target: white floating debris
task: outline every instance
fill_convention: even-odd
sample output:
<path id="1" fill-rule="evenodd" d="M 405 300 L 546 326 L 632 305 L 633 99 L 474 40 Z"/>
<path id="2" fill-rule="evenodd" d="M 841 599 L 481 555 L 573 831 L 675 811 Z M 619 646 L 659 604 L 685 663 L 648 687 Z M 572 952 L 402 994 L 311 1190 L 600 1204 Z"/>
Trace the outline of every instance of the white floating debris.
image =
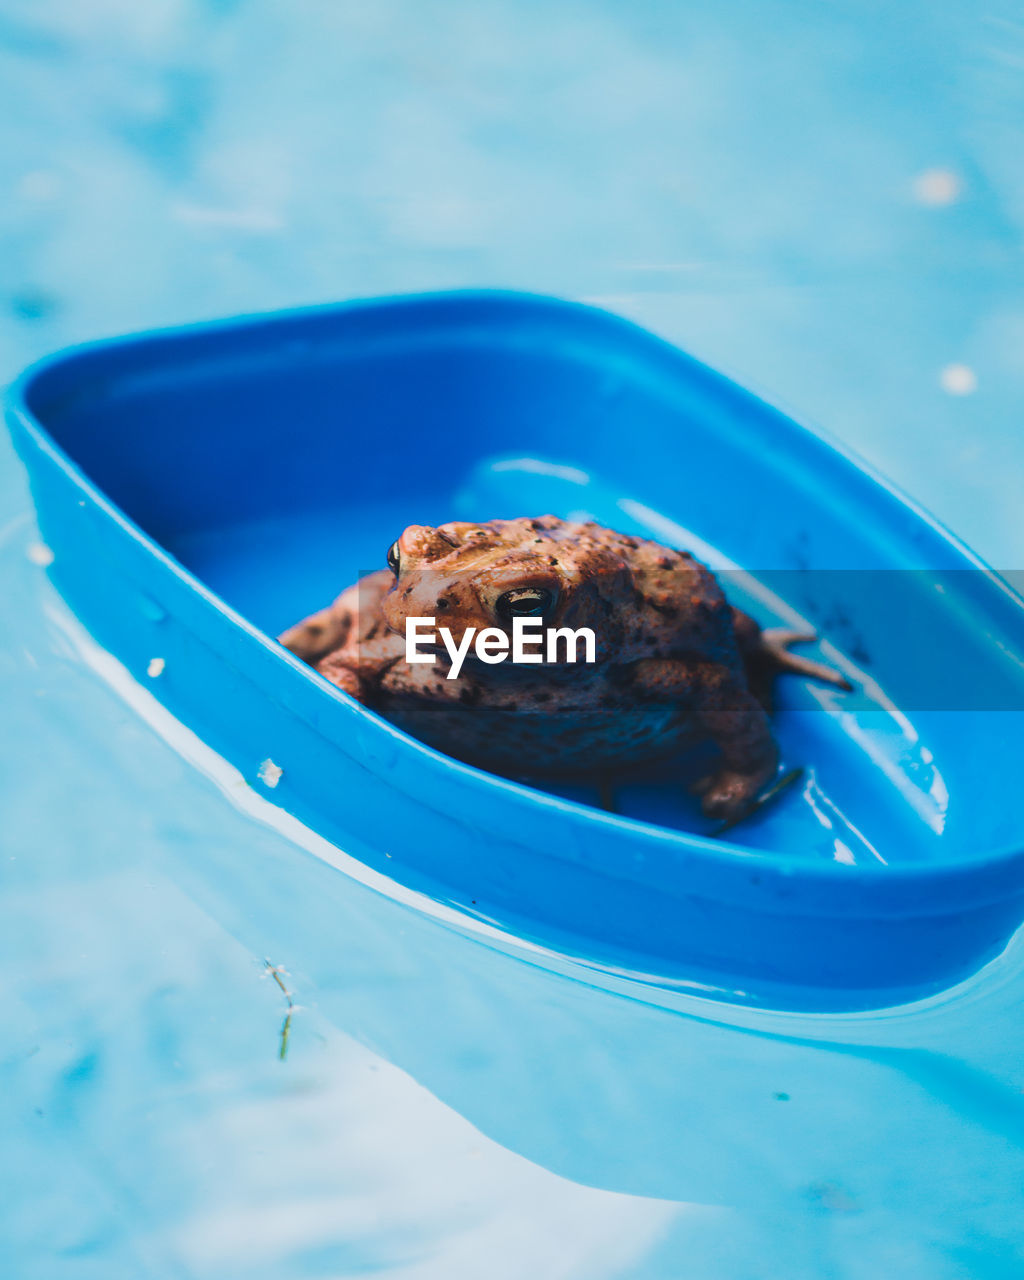
<path id="1" fill-rule="evenodd" d="M 29 561 L 37 566 L 46 567 L 52 564 L 55 558 L 52 550 L 42 542 L 31 542 L 26 549 L 26 554 Z"/>
<path id="2" fill-rule="evenodd" d="M 953 363 L 943 368 L 940 374 L 940 385 L 944 391 L 951 395 L 961 396 L 970 394 L 976 391 L 978 383 L 976 373 L 967 364 Z"/>
<path id="3" fill-rule="evenodd" d="M 165 666 L 165 659 L 161 657 L 154 657 L 149 662 L 147 668 L 147 675 L 151 678 L 157 678 L 164 672 Z"/>
<path id="4" fill-rule="evenodd" d="M 268 757 L 261 764 L 258 771 L 258 776 L 261 782 L 269 788 L 273 789 L 277 786 L 283 773 L 283 769 L 277 765 Z"/>
<path id="5" fill-rule="evenodd" d="M 954 203 L 962 193 L 962 182 L 959 176 L 951 170 L 940 168 L 934 168 L 923 172 L 914 179 L 913 187 L 915 198 L 922 204 L 933 207 L 947 206 Z"/>

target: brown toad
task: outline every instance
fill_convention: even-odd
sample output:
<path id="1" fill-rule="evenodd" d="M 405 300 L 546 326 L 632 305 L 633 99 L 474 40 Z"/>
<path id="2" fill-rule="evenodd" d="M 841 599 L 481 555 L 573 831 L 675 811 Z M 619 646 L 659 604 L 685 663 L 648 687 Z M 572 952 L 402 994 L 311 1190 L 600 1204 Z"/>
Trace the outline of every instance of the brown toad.
<path id="1" fill-rule="evenodd" d="M 838 672 L 788 652 L 787 644 L 812 637 L 789 631 L 763 631 L 751 618 L 729 605 L 714 575 L 690 554 L 589 523 L 583 524 L 547 517 L 408 527 L 388 553 L 389 568 L 372 573 L 344 591 L 332 605 L 282 634 L 280 641 L 334 684 L 410 733 L 453 756 L 499 773 L 610 777 L 616 772 L 710 738 L 720 751 L 716 771 L 697 784 L 706 814 L 728 820 L 743 814 L 779 766 L 765 705 L 773 672 L 791 671 L 849 688 Z M 459 643 L 468 628 L 496 628 L 508 634 L 516 617 L 541 617 L 545 627 L 592 628 L 596 641 L 595 661 L 569 663 L 565 646 L 551 662 L 485 664 L 471 649 L 455 680 L 447 650 L 438 644 L 434 664 L 406 661 L 406 618 L 432 618 Z"/>

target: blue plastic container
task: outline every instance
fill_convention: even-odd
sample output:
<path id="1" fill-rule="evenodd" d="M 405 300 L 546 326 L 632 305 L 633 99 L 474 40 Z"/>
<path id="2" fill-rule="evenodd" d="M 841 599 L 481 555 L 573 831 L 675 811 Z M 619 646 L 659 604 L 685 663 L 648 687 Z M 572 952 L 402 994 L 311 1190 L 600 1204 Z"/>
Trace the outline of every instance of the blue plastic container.
<path id="1" fill-rule="evenodd" d="M 733 1000 L 820 1010 L 883 1007 L 951 985 L 996 955 L 1024 916 L 1024 814 L 1016 803 L 1024 743 L 1024 604 L 939 526 L 859 464 L 728 381 L 636 327 L 593 309 L 524 295 L 468 293 L 385 300 L 114 341 L 55 356 L 27 372 L 10 397 L 9 422 L 29 474 L 56 585 L 96 638 L 186 723 L 278 804 L 374 869 L 512 933 L 587 962 Z M 597 811 L 582 791 L 558 794 L 490 775 L 434 752 L 344 696 L 271 639 L 381 560 L 404 524 L 545 514 L 587 514 L 611 526 L 688 546 L 722 573 L 731 596 L 765 620 L 807 618 L 858 686 L 852 696 L 786 679 L 775 724 L 787 762 L 806 766 L 806 783 L 753 823 L 717 840 L 666 774 L 627 787 L 622 817 Z"/>

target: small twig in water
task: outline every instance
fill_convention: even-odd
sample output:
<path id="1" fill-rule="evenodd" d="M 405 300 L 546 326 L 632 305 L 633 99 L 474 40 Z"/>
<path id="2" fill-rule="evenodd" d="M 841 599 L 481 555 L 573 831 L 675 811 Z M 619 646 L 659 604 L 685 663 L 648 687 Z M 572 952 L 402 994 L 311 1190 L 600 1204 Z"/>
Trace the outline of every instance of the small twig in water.
<path id="1" fill-rule="evenodd" d="M 286 972 L 282 967 L 273 965 L 269 958 L 265 958 L 266 969 L 272 977 L 286 999 L 287 1005 L 287 1010 L 280 1033 L 279 1060 L 284 1061 L 286 1057 L 290 1033 L 291 1023 L 295 1006 L 292 994 L 283 981 L 282 974 Z"/>

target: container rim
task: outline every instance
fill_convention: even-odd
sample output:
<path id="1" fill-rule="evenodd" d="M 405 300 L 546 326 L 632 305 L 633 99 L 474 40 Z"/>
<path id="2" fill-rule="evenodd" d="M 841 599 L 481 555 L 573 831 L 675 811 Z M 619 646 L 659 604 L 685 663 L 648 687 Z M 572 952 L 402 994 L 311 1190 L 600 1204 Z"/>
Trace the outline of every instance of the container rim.
<path id="1" fill-rule="evenodd" d="M 351 704 L 352 710 L 434 769 L 454 773 L 468 786 L 577 821 L 587 830 L 614 832 L 649 845 L 692 852 L 723 871 L 736 871 L 738 863 L 787 883 L 852 888 L 854 882 L 893 889 L 929 888 L 916 915 L 949 915 L 964 907 L 964 892 L 973 904 L 1004 900 L 1007 880 L 1016 880 L 1024 889 L 1024 846 L 1012 845 L 974 856 L 958 855 L 933 863 L 844 865 L 834 862 L 798 862 L 790 855 L 719 838 L 681 831 L 617 814 L 545 792 L 447 756 L 410 735 L 347 696 L 234 609 L 137 524 L 95 485 L 53 438 L 33 405 L 41 383 L 55 370 L 87 369 L 95 357 L 131 344 L 137 350 L 158 349 L 204 337 L 274 329 L 284 324 L 382 308 L 487 305 L 581 315 L 590 322 L 642 339 L 655 350 L 699 369 L 703 377 L 769 412 L 799 450 L 829 450 L 859 473 L 858 480 L 876 486 L 925 526 L 931 535 L 980 573 L 1007 606 L 1024 614 L 1024 597 L 927 510 L 826 430 L 814 429 L 634 322 L 592 305 L 525 291 L 476 288 L 369 297 L 157 328 L 130 335 L 106 337 L 75 344 L 34 361 L 7 387 L 6 414 L 90 501 L 177 580 L 327 699 Z M 790 902 L 785 910 L 797 914 L 814 911 L 814 905 Z M 937 888 L 949 895 L 940 909 L 933 895 Z"/>

